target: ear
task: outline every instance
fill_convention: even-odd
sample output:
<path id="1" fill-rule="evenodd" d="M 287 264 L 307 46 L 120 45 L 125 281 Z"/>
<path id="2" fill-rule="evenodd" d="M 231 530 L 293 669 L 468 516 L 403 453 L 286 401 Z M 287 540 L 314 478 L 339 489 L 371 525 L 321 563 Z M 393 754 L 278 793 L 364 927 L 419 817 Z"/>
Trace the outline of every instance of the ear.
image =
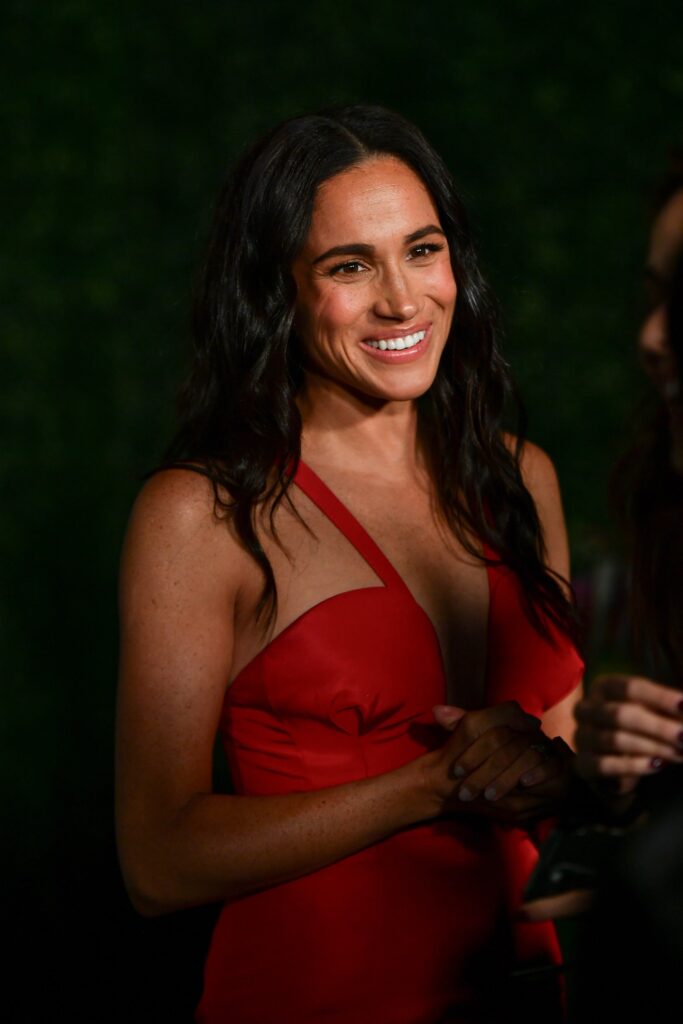
<path id="1" fill-rule="evenodd" d="M 449 731 L 453 731 L 458 723 L 466 713 L 466 710 L 453 705 L 438 705 L 433 707 L 434 718 L 438 724 Z"/>

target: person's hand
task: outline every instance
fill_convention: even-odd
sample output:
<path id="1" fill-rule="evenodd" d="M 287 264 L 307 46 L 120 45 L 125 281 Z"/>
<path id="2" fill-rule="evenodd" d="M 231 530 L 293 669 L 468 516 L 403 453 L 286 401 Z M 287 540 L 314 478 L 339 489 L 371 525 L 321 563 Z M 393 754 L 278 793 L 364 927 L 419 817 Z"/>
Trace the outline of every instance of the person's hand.
<path id="1" fill-rule="evenodd" d="M 669 763 L 683 763 L 683 692 L 640 677 L 621 675 L 602 675 L 593 680 L 588 696 L 577 705 L 575 712 L 578 725 L 576 733 L 577 771 L 587 781 L 593 783 L 612 783 L 615 790 L 622 794 L 632 792 L 640 777 L 653 774 Z"/>
<path id="2" fill-rule="evenodd" d="M 545 814 L 566 794 L 570 783 L 572 752 L 561 739 L 550 740 L 541 732 L 539 719 L 525 713 L 515 701 L 471 712 L 451 706 L 437 706 L 434 710 L 435 719 L 443 727 L 453 731 L 453 737 L 444 748 L 444 756 L 450 759 L 449 777 L 461 781 L 448 800 L 449 809 L 470 810 L 510 824 L 526 822 Z"/>

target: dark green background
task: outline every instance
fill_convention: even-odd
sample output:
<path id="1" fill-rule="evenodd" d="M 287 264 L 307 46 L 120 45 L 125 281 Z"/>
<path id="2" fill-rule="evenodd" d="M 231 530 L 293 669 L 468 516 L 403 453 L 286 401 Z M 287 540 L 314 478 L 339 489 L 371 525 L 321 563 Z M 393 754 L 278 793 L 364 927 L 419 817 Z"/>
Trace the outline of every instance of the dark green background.
<path id="1" fill-rule="evenodd" d="M 589 563 L 610 540 L 604 483 L 640 388 L 633 350 L 639 306 L 639 275 L 652 187 L 663 174 L 668 146 L 681 141 L 683 25 L 679 3 L 553 3 L 542 0 L 456 2 L 282 3 L 6 2 L 0 45 L 3 175 L 2 421 L 0 541 L 4 584 L 2 661 L 5 691 L 1 759 L 6 819 L 13 835 L 5 874 L 30 936 L 16 944 L 21 958 L 37 964 L 39 976 L 67 945 L 69 969 L 57 972 L 63 992 L 46 980 L 23 991 L 24 1019 L 32 1021 L 38 998 L 78 1008 L 98 1000 L 92 1020 L 189 1019 L 206 912 L 148 924 L 135 920 L 121 893 L 112 847 L 112 725 L 116 663 L 115 564 L 127 514 L 142 473 L 156 462 L 171 429 L 174 391 L 184 363 L 189 289 L 214 195 L 228 162 L 244 143 L 279 118 L 333 103 L 368 99 L 394 107 L 416 121 L 447 159 L 467 199 L 479 235 L 485 266 L 503 305 L 509 356 L 528 404 L 531 437 L 552 453 L 560 473 L 578 563 Z M 132 1009 L 132 985 L 143 980 L 147 989 Z M 66 923 L 75 922 L 78 940 L 66 942 Z"/>

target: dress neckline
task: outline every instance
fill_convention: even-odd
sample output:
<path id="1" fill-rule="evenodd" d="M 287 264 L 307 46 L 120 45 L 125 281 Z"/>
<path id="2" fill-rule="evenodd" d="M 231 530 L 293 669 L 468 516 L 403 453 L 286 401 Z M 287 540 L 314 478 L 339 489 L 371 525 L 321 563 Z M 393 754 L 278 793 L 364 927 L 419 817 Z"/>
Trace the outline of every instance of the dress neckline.
<path id="1" fill-rule="evenodd" d="M 445 691 L 447 687 L 446 664 L 438 632 L 430 616 L 417 599 L 403 578 L 365 528 L 348 508 L 310 466 L 300 458 L 292 481 L 327 517 L 372 569 L 381 581 L 381 585 L 358 587 L 338 592 L 322 599 L 300 613 L 258 651 L 240 670 L 229 685 L 225 696 L 229 696 L 235 686 L 272 647 L 293 630 L 301 626 L 303 621 L 330 603 L 342 600 L 367 591 L 400 591 L 429 625 L 441 661 Z M 486 636 L 490 635 L 492 601 L 494 592 L 493 577 L 493 566 L 489 563 L 496 558 L 486 544 L 482 542 L 482 549 L 486 562 L 486 571 L 488 591 L 488 602 Z M 484 689 L 487 684 L 487 672 L 485 672 Z"/>

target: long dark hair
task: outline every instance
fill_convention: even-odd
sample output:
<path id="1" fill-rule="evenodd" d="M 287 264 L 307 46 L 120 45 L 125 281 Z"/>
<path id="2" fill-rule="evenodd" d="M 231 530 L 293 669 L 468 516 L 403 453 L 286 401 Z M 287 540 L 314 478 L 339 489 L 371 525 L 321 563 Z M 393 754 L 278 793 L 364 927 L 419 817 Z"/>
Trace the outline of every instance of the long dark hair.
<path id="1" fill-rule="evenodd" d="M 637 645 L 641 652 L 646 650 L 655 671 L 673 676 L 679 685 L 683 677 L 683 477 L 672 465 L 672 440 L 668 412 L 660 399 L 653 409 L 647 410 L 629 450 L 617 465 L 612 482 L 614 502 L 630 543 L 632 568 L 631 605 Z M 666 309 L 669 342 L 676 365 L 680 384 L 683 364 L 683 256 L 682 252 L 668 286 L 669 293 Z M 664 203 L 683 188 L 683 175 L 678 180 L 678 188 L 670 188 L 664 196 Z"/>
<path id="2" fill-rule="evenodd" d="M 441 511 L 466 550 L 478 555 L 471 535 L 488 543 L 517 574 L 532 622 L 547 636 L 549 619 L 564 632 L 574 635 L 574 610 L 554 575 L 544 567 L 541 531 L 533 500 L 522 482 L 519 463 L 523 436 L 521 428 L 512 452 L 502 433 L 503 413 L 509 401 L 522 413 L 496 339 L 497 310 L 480 272 L 467 218 L 446 166 L 415 126 L 397 114 L 376 106 L 359 105 L 298 117 L 277 126 L 247 151 L 220 192 L 207 253 L 196 294 L 193 321 L 194 363 L 180 399 L 181 425 L 166 454 L 166 464 L 200 469 L 214 484 L 216 514 L 231 517 L 239 538 L 264 572 L 264 590 L 257 612 L 273 622 L 277 597 L 273 572 L 256 533 L 253 516 L 258 505 L 269 508 L 271 529 L 275 509 L 287 492 L 300 456 L 301 421 L 295 398 L 304 377 L 293 328 L 296 292 L 290 269 L 307 237 L 317 190 L 324 181 L 369 158 L 386 154 L 400 159 L 421 178 L 434 200 L 449 246 L 458 295 L 452 327 L 434 383 L 418 404 L 419 427 Z"/>

